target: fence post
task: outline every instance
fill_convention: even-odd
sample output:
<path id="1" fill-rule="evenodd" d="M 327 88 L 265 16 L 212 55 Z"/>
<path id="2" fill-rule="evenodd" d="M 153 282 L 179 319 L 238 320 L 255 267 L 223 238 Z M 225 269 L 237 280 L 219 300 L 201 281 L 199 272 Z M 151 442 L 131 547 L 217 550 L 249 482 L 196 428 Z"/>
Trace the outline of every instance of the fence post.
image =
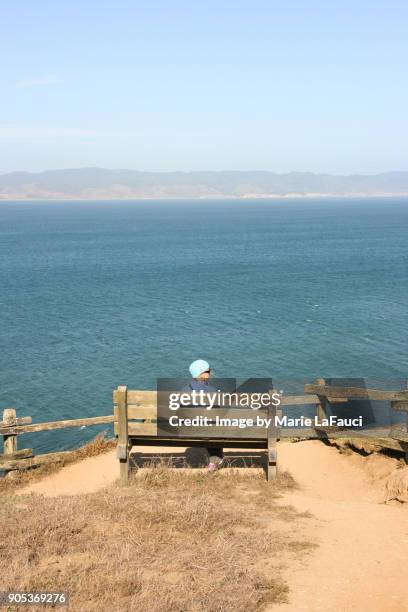
<path id="1" fill-rule="evenodd" d="M 405 461 L 407 465 L 408 463 L 408 450 L 406 450 L 405 453 Z M 406 429 L 408 433 L 408 412 L 407 410 L 406 417 Z M 408 388 L 408 379 L 407 381 L 407 390 Z"/>
<path id="2" fill-rule="evenodd" d="M 320 423 L 322 420 L 327 418 L 327 398 L 324 396 L 319 396 L 319 403 L 317 403 L 317 416 Z M 319 378 L 316 380 L 316 384 L 325 386 L 325 379 L 323 378 Z"/>
<path id="3" fill-rule="evenodd" d="M 117 454 L 120 464 L 120 480 L 122 485 L 128 484 L 129 478 L 129 459 L 128 436 L 128 421 L 127 398 L 127 386 L 119 386 L 118 389 L 118 439 Z"/>
<path id="4" fill-rule="evenodd" d="M 277 414 L 276 406 L 271 403 L 268 406 L 268 418 L 272 419 L 267 431 L 267 456 L 266 477 L 269 482 L 277 477 L 277 445 L 278 429 L 276 423 L 276 412 Z M 273 388 L 269 393 L 273 395 Z"/>
<path id="5" fill-rule="evenodd" d="M 17 450 L 17 434 L 3 434 L 4 451 L 4 455 L 13 455 Z M 16 423 L 16 410 L 12 408 L 6 408 L 3 412 L 3 420 L 6 424 L 11 426 Z"/>

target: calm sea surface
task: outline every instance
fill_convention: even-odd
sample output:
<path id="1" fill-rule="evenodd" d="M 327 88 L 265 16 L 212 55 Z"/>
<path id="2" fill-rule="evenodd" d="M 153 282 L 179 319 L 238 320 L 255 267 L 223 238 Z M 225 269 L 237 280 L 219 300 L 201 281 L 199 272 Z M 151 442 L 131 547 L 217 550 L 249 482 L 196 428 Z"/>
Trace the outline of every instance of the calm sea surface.
<path id="1" fill-rule="evenodd" d="M 318 376 L 406 379 L 408 336 L 408 199 L 350 199 L 265 201 L 77 202 L 0 202 L 0 411 L 7 406 L 15 406 L 18 414 L 41 421 L 111 414 L 111 392 L 119 383 L 134 388 L 155 388 L 156 376 L 186 376 L 189 363 L 199 357 L 209 360 L 217 376 L 273 376 L 275 380 L 293 378 L 313 379 Z M 70 448 L 95 435 L 95 427 L 26 435 L 18 445 L 33 446 L 36 451 Z"/>

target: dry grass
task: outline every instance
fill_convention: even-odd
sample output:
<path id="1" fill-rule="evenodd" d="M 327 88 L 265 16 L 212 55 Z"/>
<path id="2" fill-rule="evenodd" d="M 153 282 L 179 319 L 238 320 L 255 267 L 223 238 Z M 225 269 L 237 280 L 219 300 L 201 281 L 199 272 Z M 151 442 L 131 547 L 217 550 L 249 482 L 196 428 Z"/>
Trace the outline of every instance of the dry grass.
<path id="1" fill-rule="evenodd" d="M 7 494 L 30 483 L 40 479 L 57 471 L 66 465 L 80 461 L 88 457 L 95 456 L 106 452 L 116 447 L 116 439 L 106 439 L 105 433 L 101 433 L 85 445 L 66 454 L 62 460 L 57 460 L 51 463 L 29 469 L 12 471 L 5 477 L 0 477 L 0 494 Z"/>
<path id="2" fill-rule="evenodd" d="M 0 570 L 2 589 L 39 590 L 65 590 L 70 593 L 72 610 L 76 612 L 108 611 L 191 612 L 247 612 L 260 610 L 268 604 L 285 601 L 288 589 L 278 572 L 283 559 L 306 554 L 312 544 L 292 538 L 284 521 L 297 520 L 299 516 L 293 508 L 283 509 L 277 501 L 282 490 L 295 486 L 290 477 L 284 474 L 272 485 L 265 482 L 262 476 L 238 470 L 225 474 L 188 474 L 160 465 L 137 475 L 129 487 L 112 486 L 102 492 L 69 498 L 13 497 L 3 496 L 0 511 L 2 534 L 0 545 Z"/>

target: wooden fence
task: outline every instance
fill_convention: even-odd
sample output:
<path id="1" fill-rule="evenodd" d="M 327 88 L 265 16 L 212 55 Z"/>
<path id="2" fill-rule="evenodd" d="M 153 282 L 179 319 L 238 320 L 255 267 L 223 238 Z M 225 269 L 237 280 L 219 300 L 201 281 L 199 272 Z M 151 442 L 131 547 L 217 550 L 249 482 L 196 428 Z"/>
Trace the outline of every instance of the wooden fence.
<path id="1" fill-rule="evenodd" d="M 319 379 L 314 383 L 305 385 L 304 389 L 305 395 L 282 396 L 281 406 L 315 405 L 317 414 L 320 421 L 328 415 L 328 409 L 331 404 L 342 403 L 352 400 L 390 401 L 391 409 L 407 413 L 407 423 L 405 431 L 400 430 L 388 436 L 386 428 L 378 428 L 360 433 L 353 430 L 335 431 L 331 428 L 317 427 L 312 431 L 307 431 L 307 437 L 333 437 L 345 439 L 357 438 L 366 440 L 370 444 L 377 449 L 387 448 L 404 453 L 408 462 L 408 390 L 390 391 L 385 390 L 334 386 L 326 384 L 324 379 Z M 23 433 L 47 431 L 58 429 L 114 423 L 114 414 L 96 417 L 40 423 L 32 423 L 32 417 L 17 417 L 15 408 L 6 408 L 3 413 L 3 419 L 0 423 L 0 433 L 3 437 L 4 450 L 0 457 L 0 470 L 7 471 L 25 469 L 39 466 L 44 464 L 62 460 L 73 451 L 67 451 L 38 455 L 34 455 L 33 449 L 27 448 L 18 450 L 18 435 Z M 140 418 L 143 418 L 143 407 L 156 407 L 156 391 L 137 391 L 134 404 L 140 408 Z M 303 437 L 302 430 L 298 429 L 293 431 L 293 437 Z"/>
<path id="2" fill-rule="evenodd" d="M 3 444 L 4 450 L 0 457 L 0 470 L 6 471 L 36 467 L 48 463 L 59 461 L 68 456 L 73 451 L 67 451 L 45 454 L 34 456 L 33 449 L 29 448 L 18 450 L 17 435 L 25 433 L 47 431 L 64 428 L 88 426 L 108 423 L 112 423 L 114 419 L 113 415 L 94 417 L 88 418 L 40 423 L 32 424 L 32 417 L 27 417 L 17 418 L 15 409 L 11 408 L 6 408 L 3 412 L 3 419 L 0 423 L 0 433 L 3 437 Z"/>

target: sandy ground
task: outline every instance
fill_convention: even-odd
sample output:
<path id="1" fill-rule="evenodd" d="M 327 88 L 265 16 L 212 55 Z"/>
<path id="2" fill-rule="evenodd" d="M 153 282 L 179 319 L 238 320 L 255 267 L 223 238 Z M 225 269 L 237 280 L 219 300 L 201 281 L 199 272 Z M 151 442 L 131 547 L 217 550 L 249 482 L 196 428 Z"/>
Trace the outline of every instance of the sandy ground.
<path id="1" fill-rule="evenodd" d="M 116 458 L 116 451 L 113 450 L 104 454 L 88 458 L 76 463 L 67 466 L 55 473 L 36 482 L 34 482 L 20 490 L 19 493 L 24 494 L 35 493 L 50 497 L 62 495 L 73 495 L 94 492 L 103 488 L 117 480 L 119 476 L 119 464 Z M 160 449 L 155 449 L 151 447 L 138 447 L 138 451 L 151 454 L 158 450 L 162 453 L 170 453 L 176 450 L 170 447 L 160 447 Z M 183 452 L 184 448 L 179 448 L 177 452 Z"/>
<path id="2" fill-rule="evenodd" d="M 317 441 L 308 441 L 295 444 L 282 444 L 279 450 L 280 466 L 290 471 L 302 488 L 285 496 L 282 502 L 291 504 L 301 511 L 309 511 L 314 517 L 303 523 L 303 535 L 309 535 L 317 541 L 320 546 L 300 565 L 291 567 L 286 577 L 290 586 L 290 604 L 276 607 L 282 612 L 317 611 L 343 612 L 362 610 L 373 612 L 408 612 L 408 507 L 381 504 L 383 477 L 395 467 L 393 459 L 375 455 L 366 459 L 358 455 L 347 456 Z"/>
<path id="3" fill-rule="evenodd" d="M 300 486 L 299 490 L 286 494 L 281 501 L 283 505 L 290 504 L 300 511 L 309 511 L 313 518 L 296 522 L 295 529 L 303 536 L 316 542 L 320 545 L 302 561 L 292 560 L 288 567 L 283 563 L 285 576 L 290 588 L 290 603 L 271 608 L 280 612 L 319 611 L 347 612 L 366 609 L 371 612 L 408 612 L 408 505 L 385 505 L 381 503 L 384 478 L 396 467 L 395 459 L 374 455 L 366 459 L 357 454 L 344 455 L 318 441 L 307 441 L 295 444 L 283 443 L 279 445 L 280 469 L 288 469 Z M 20 493 L 35 493 L 51 496 L 93 492 L 106 486 L 118 477 L 118 464 L 113 451 L 64 468 L 59 472 L 23 488 Z M 140 451 L 155 452 L 151 447 Z M 161 448 L 161 452 L 172 450 Z"/>
<path id="4" fill-rule="evenodd" d="M 118 462 L 115 455 L 115 450 L 96 456 L 87 458 L 79 462 L 68 465 L 57 472 L 46 477 L 41 480 L 34 482 L 19 490 L 19 494 L 24 494 L 35 493 L 50 497 L 62 495 L 73 495 L 94 492 L 103 488 L 114 481 L 118 478 Z"/>

